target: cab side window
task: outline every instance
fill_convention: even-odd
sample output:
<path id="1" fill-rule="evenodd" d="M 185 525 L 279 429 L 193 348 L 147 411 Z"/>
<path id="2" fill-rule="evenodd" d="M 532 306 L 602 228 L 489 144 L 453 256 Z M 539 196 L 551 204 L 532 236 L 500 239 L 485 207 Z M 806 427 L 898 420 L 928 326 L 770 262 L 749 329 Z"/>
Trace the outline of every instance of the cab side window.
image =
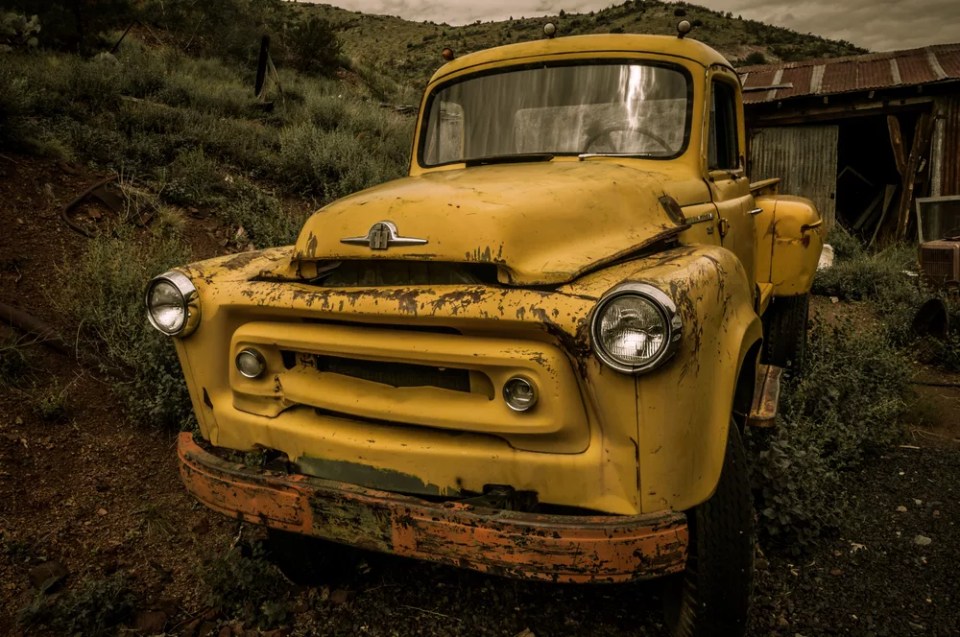
<path id="1" fill-rule="evenodd" d="M 736 111 L 736 93 L 734 87 L 723 81 L 714 81 L 712 87 L 712 96 L 710 116 L 710 128 L 708 156 L 709 169 L 732 170 L 740 168 L 739 162 L 737 120 Z"/>

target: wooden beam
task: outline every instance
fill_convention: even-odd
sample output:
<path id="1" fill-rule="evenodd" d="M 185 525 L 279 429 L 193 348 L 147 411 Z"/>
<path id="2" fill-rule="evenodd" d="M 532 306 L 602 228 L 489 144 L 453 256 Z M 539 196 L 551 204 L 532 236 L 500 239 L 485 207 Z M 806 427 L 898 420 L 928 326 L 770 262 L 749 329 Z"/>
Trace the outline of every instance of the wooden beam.
<path id="1" fill-rule="evenodd" d="M 897 116 L 892 114 L 887 116 L 887 122 L 894 159 L 898 173 L 903 177 L 905 169 L 906 161 L 904 155 L 903 143 L 900 125 Z"/>
<path id="2" fill-rule="evenodd" d="M 13 306 L 0 302 L 0 320 L 23 331 L 36 336 L 38 342 L 42 343 L 64 354 L 69 355 L 73 353 L 69 347 L 52 326 Z"/>
<path id="3" fill-rule="evenodd" d="M 903 177 L 903 187 L 899 207 L 896 239 L 901 241 L 905 239 L 909 220 L 909 214 L 913 200 L 917 174 L 923 158 L 927 152 L 932 136 L 934 119 L 930 113 L 923 113 L 917 122 L 910 154 L 907 160 Z"/>

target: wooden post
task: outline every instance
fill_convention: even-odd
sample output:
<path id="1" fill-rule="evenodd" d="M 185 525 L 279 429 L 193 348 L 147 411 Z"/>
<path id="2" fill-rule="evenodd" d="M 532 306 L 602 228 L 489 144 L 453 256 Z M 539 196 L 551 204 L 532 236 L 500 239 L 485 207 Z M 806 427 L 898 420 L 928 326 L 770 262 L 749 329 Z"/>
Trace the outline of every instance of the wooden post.
<path id="1" fill-rule="evenodd" d="M 904 175 L 905 167 L 905 163 L 902 136 L 898 118 L 894 115 L 887 115 L 887 121 L 893 154 L 897 170 L 901 177 Z"/>
<path id="2" fill-rule="evenodd" d="M 910 152 L 902 173 L 903 185 L 898 212 L 898 220 L 896 238 L 899 242 L 905 239 L 909 221 L 909 214 L 913 200 L 917 174 L 923 157 L 926 153 L 930 143 L 933 129 L 933 119 L 930 113 L 922 113 L 918 119 Z"/>

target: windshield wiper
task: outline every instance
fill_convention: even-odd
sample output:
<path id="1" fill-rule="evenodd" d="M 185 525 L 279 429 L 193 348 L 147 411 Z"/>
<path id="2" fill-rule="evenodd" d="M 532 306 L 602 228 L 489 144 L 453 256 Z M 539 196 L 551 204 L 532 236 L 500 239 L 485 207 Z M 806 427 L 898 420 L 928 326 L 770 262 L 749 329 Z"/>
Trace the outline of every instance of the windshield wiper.
<path id="1" fill-rule="evenodd" d="M 468 159 L 464 161 L 465 167 L 470 167 L 495 164 L 538 162 L 549 161 L 554 158 L 554 154 L 544 153 L 529 153 L 527 154 L 521 154 L 496 156 Z"/>

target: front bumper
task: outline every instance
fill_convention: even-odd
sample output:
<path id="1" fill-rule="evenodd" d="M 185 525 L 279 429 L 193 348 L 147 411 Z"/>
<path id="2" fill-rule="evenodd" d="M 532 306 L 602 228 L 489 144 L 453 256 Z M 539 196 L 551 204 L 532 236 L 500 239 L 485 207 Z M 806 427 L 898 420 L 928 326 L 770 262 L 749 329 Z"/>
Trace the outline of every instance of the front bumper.
<path id="1" fill-rule="evenodd" d="M 454 502 L 436 502 L 312 477 L 255 470 L 226 461 L 203 449 L 189 433 L 182 433 L 177 441 L 181 475 L 188 490 L 208 507 L 237 519 L 368 549 L 437 562 L 515 578 L 571 583 L 606 583 L 648 579 L 684 570 L 688 533 L 685 515 L 677 513 L 631 516 L 595 516 L 549 515 L 481 508 Z"/>

